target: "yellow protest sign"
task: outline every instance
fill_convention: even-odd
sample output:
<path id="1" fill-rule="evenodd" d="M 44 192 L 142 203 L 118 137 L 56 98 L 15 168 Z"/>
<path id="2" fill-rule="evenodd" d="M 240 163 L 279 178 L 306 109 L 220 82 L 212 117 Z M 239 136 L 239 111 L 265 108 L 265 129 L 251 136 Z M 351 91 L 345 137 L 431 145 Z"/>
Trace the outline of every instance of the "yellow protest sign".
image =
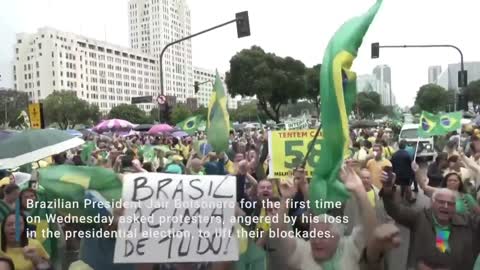
<path id="1" fill-rule="evenodd" d="M 293 170 L 302 163 L 315 135 L 316 129 L 310 130 L 292 130 L 270 131 L 269 134 L 269 150 L 270 156 L 269 173 L 269 177 L 276 178 L 286 178 L 293 175 Z M 318 161 L 320 153 L 320 149 L 321 135 L 319 135 L 306 162 L 306 173 L 307 177 L 311 177 L 313 173 L 313 168 Z"/>
<path id="2" fill-rule="evenodd" d="M 41 129 L 42 127 L 42 113 L 40 105 L 40 103 L 32 103 L 34 104 L 29 104 L 28 108 L 30 121 L 31 123 L 31 128 L 34 129 Z"/>

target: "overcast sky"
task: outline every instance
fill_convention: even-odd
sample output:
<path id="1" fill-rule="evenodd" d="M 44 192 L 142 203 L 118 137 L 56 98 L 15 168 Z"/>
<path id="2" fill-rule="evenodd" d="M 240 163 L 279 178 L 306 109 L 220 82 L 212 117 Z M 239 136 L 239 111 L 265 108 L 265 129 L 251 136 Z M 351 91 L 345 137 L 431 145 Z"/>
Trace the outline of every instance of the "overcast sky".
<path id="1" fill-rule="evenodd" d="M 251 37 L 236 39 L 236 30 L 234 24 L 193 39 L 193 64 L 197 66 L 225 71 L 229 70 L 229 60 L 236 52 L 254 45 L 260 45 L 265 50 L 281 56 L 290 56 L 303 61 L 308 67 L 322 62 L 323 52 L 331 36 L 345 20 L 368 9 L 375 0 L 187 0 L 192 13 L 192 33 L 194 33 L 234 18 L 236 12 L 248 10 L 250 15 Z M 369 74 L 377 64 L 388 64 L 392 69 L 392 89 L 401 106 L 412 105 L 418 88 L 428 82 L 428 66 L 440 64 L 444 67 L 448 64 L 458 62 L 460 57 L 454 49 L 382 49 L 380 59 L 370 59 L 370 43 L 377 41 L 384 45 L 423 44 L 435 44 L 448 43 L 457 45 L 464 51 L 465 61 L 480 60 L 480 39 L 478 35 L 478 12 L 480 8 L 480 0 L 385 0 L 365 39 L 353 68 L 359 74 Z M 33 32 L 40 27 L 49 26 L 65 31 L 73 32 L 125 46 L 129 46 L 128 27 L 128 0 L 0 0 L 0 72 L 2 76 L 0 86 L 11 87 L 15 34 L 19 32 Z"/>

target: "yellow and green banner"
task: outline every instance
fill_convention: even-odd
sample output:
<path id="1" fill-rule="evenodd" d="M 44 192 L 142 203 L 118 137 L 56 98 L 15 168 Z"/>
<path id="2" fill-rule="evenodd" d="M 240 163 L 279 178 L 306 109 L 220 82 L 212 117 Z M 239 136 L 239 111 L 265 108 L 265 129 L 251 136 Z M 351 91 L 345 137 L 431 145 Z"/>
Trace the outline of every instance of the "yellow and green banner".
<path id="1" fill-rule="evenodd" d="M 269 149 L 270 157 L 269 170 L 270 174 L 269 177 L 282 179 L 291 177 L 294 169 L 302 163 L 308 151 L 316 132 L 315 128 L 308 130 L 291 130 L 269 131 Z M 307 160 L 305 169 L 307 173 L 307 177 L 311 177 L 313 173 L 313 169 L 319 158 L 321 141 L 322 139 L 320 134 L 316 140 L 315 145 Z"/>

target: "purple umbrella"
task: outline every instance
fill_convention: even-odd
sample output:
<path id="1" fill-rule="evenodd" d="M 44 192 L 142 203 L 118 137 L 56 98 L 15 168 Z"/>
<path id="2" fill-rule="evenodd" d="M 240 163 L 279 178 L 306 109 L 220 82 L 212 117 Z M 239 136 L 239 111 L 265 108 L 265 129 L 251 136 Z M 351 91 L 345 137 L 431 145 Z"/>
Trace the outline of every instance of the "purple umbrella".
<path id="1" fill-rule="evenodd" d="M 174 137 L 178 137 L 181 138 L 189 136 L 189 134 L 183 131 L 175 131 L 177 132 L 173 132 L 171 135 Z"/>
<path id="2" fill-rule="evenodd" d="M 111 119 L 109 120 L 105 120 L 103 121 L 93 128 L 93 131 L 101 133 L 111 131 L 111 132 L 118 131 L 128 131 L 137 126 L 125 120 L 119 119 Z"/>
<path id="3" fill-rule="evenodd" d="M 156 135 L 164 133 L 169 133 L 175 131 L 175 129 L 174 128 L 167 124 L 156 124 L 158 125 L 154 125 L 148 132 L 149 135 Z"/>

